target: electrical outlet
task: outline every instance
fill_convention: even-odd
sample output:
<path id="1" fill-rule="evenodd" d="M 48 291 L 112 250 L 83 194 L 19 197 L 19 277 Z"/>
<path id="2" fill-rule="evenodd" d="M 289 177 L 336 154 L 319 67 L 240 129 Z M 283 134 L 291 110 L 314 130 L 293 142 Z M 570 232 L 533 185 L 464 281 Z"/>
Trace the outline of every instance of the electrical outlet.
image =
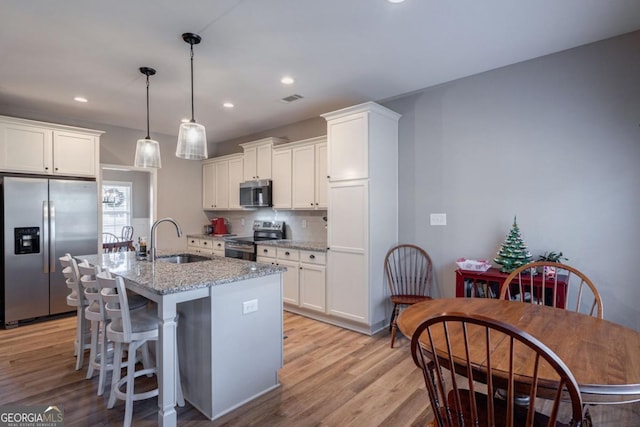
<path id="1" fill-rule="evenodd" d="M 302 228 L 305 229 L 307 228 L 307 221 L 308 220 L 304 219 L 302 221 Z"/>
<path id="2" fill-rule="evenodd" d="M 247 314 L 258 311 L 258 300 L 256 299 L 255 299 L 243 302 L 243 314 Z"/>
<path id="3" fill-rule="evenodd" d="M 447 225 L 446 214 L 447 213 L 434 213 L 430 214 L 430 225 L 435 226 L 443 226 Z"/>

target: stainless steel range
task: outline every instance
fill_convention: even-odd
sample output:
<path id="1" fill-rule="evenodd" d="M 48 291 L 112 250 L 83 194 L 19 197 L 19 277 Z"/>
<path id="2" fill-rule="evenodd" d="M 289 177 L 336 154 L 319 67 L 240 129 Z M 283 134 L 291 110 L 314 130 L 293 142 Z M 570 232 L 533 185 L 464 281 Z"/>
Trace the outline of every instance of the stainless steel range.
<path id="1" fill-rule="evenodd" d="M 228 238 L 225 241 L 225 257 L 242 259 L 252 261 L 256 261 L 256 246 L 260 241 L 271 240 L 279 240 L 285 238 L 285 228 L 284 221 L 267 221 L 255 220 L 253 226 L 254 233 L 253 236 Z"/>

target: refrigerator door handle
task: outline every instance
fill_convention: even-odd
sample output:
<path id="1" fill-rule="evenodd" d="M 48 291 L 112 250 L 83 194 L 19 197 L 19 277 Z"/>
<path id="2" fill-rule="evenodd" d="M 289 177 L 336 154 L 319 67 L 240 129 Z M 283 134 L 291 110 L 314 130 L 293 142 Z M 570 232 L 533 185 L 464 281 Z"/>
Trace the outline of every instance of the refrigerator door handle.
<path id="1" fill-rule="evenodd" d="M 55 201 L 49 201 L 50 232 L 49 235 L 49 253 L 50 257 L 49 262 L 49 272 L 54 273 L 56 272 L 56 264 L 55 260 L 56 246 L 55 248 L 56 240 L 56 224 Z"/>
<path id="2" fill-rule="evenodd" d="M 49 273 L 49 260 L 50 256 L 49 247 L 49 202 L 45 200 L 42 205 L 43 231 L 42 235 L 43 257 L 43 269 L 44 273 Z"/>

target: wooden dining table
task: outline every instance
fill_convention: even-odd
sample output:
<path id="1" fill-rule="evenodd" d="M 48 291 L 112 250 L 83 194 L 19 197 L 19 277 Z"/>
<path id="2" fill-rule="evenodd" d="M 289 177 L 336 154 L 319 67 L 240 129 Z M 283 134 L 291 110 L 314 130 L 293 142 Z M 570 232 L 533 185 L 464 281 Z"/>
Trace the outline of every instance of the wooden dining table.
<path id="1" fill-rule="evenodd" d="M 110 242 L 103 242 L 102 246 L 104 252 L 116 252 L 131 251 L 135 250 L 132 240 L 122 240 L 124 241 Z"/>
<path id="2" fill-rule="evenodd" d="M 579 386 L 584 403 L 594 404 L 611 403 L 626 403 L 640 401 L 640 336 L 639 332 L 609 321 L 567 310 L 541 305 L 486 298 L 444 298 L 427 301 L 410 306 L 399 315 L 397 322 L 398 327 L 405 336 L 411 338 L 420 323 L 426 319 L 439 314 L 459 312 L 483 316 L 502 321 L 527 332 L 541 341 L 560 357 L 573 373 Z M 426 340 L 426 333 L 420 338 Z"/>

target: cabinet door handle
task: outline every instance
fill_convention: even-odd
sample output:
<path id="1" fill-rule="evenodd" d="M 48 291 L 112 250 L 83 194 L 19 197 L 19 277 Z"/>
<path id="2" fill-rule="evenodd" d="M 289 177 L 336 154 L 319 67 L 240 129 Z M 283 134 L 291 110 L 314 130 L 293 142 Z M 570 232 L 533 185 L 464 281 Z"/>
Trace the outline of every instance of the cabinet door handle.
<path id="1" fill-rule="evenodd" d="M 310 255 L 309 256 L 310 259 L 315 259 L 315 255 L 312 254 Z"/>
<path id="2" fill-rule="evenodd" d="M 43 169 L 47 170 L 50 168 L 46 167 Z"/>
<path id="3" fill-rule="evenodd" d="M 302 267 L 299 267 L 300 270 L 302 270 Z"/>
<path id="4" fill-rule="evenodd" d="M 205 241 L 205 242 L 202 243 L 205 245 L 207 245 L 209 243 Z"/>
<path id="5" fill-rule="evenodd" d="M 268 253 L 268 249 L 263 249 L 264 254 L 265 253 Z"/>
<path id="6" fill-rule="evenodd" d="M 318 204 L 316 201 L 315 205 L 317 206 Z"/>
<path id="7" fill-rule="evenodd" d="M 313 206 L 314 204 L 315 203 L 311 202 L 310 205 Z"/>
<path id="8" fill-rule="evenodd" d="M 290 254 L 290 252 L 286 251 L 285 254 L 287 256 L 291 255 Z"/>

